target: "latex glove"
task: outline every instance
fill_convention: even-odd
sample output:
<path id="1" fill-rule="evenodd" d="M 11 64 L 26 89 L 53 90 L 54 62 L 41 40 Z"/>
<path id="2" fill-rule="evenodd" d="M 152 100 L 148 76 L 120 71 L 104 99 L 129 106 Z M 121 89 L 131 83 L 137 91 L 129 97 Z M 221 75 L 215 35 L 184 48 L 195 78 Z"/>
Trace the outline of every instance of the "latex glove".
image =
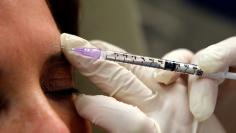
<path id="1" fill-rule="evenodd" d="M 191 111 L 196 118 L 200 121 L 205 120 L 211 116 L 214 111 L 215 108 L 219 85 L 225 80 L 221 79 L 219 80 L 207 79 L 200 79 L 193 76 L 189 76 L 190 100 L 190 107 Z M 201 51 L 196 54 L 193 58 L 192 63 L 198 64 L 203 70 L 204 72 L 211 73 L 221 72 L 228 71 L 230 66 L 235 66 L 236 64 L 236 38 L 230 38 L 226 40 L 225 40 L 214 45 L 212 45 Z"/>
<path id="2" fill-rule="evenodd" d="M 217 96 L 218 90 L 218 86 L 225 80 L 221 79 L 217 80 L 205 78 L 200 78 L 196 76 L 189 76 L 189 93 L 190 105 L 190 109 L 194 116 L 198 121 L 202 121 L 207 119 L 211 116 L 214 111 L 216 103 Z M 200 51 L 195 55 L 194 55 L 191 63 L 199 65 L 203 70 L 204 72 L 209 73 L 223 72 L 228 71 L 229 67 L 231 66 L 235 66 L 236 62 L 236 38 L 231 38 L 226 40 L 225 40 L 214 45 L 212 45 Z M 177 74 L 169 72 L 163 71 L 161 75 L 159 76 L 166 77 L 164 80 L 159 80 L 159 82 L 162 82 L 167 84 L 172 82 L 173 81 L 168 79 L 175 79 Z"/>
<path id="3" fill-rule="evenodd" d="M 176 83 L 175 81 L 173 84 L 167 85 L 157 83 L 157 76 L 160 71 L 156 69 L 125 64 L 120 64 L 113 62 L 102 60 L 97 60 L 79 55 L 70 50 L 71 48 L 80 47 L 96 47 L 105 50 L 123 51 L 123 50 L 107 43 L 99 41 L 93 41 L 89 42 L 79 37 L 67 34 L 61 34 L 61 44 L 65 55 L 72 65 L 78 69 L 80 73 L 88 77 L 97 87 L 110 96 L 104 96 L 100 95 L 92 96 L 82 94 L 75 97 L 75 105 L 78 112 L 81 116 L 89 120 L 93 123 L 105 129 L 110 132 L 115 133 L 174 133 L 178 132 L 183 133 L 192 133 L 192 116 L 189 110 L 186 82 L 182 77 L 175 76 Z M 189 63 L 192 55 L 192 53 L 186 50 L 181 49 L 170 53 L 165 57 L 174 58 L 178 61 Z M 178 56 L 181 52 L 183 56 Z"/>

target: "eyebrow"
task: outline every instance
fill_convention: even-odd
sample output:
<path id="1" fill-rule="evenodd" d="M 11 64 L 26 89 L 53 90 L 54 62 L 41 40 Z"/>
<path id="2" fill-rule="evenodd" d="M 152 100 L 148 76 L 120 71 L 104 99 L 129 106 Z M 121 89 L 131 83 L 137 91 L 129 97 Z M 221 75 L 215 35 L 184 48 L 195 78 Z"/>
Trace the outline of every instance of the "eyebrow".
<path id="1" fill-rule="evenodd" d="M 62 61 L 66 61 L 66 60 L 64 56 L 61 52 L 62 51 L 59 51 L 49 56 L 46 60 L 44 64 L 44 66 L 49 66 L 51 64 L 55 62 Z"/>

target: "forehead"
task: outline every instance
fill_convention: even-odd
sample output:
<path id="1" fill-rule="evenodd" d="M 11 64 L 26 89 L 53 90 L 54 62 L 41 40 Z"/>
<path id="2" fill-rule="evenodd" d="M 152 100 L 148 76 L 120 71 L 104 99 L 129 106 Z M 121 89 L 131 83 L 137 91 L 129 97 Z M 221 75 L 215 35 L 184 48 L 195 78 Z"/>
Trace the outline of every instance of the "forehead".
<path id="1" fill-rule="evenodd" d="M 15 39 L 10 42 L 2 40 L 0 41 L 1 45 L 0 54 L 0 62 L 1 66 L 0 67 L 3 67 L 11 69 L 24 68 L 28 67 L 30 68 L 37 67 L 41 67 L 44 61 L 50 56 L 60 51 L 60 47 L 58 42 L 52 40 L 48 42 L 48 38 L 44 37 L 44 38 L 37 39 L 33 39 L 30 41 L 26 41 L 19 39 Z"/>
<path id="2" fill-rule="evenodd" d="M 31 69 L 36 67 L 40 67 L 46 58 L 52 54 L 60 50 L 59 41 L 59 33 L 50 12 L 47 7 L 45 2 L 33 1 L 29 3 L 27 2 L 18 2 L 16 5 L 14 1 L 6 1 L 2 3 L 4 4 L 0 4 L 0 46 L 1 44 L 0 53 L 0 70 L 5 70 L 9 69 L 13 71 L 18 69 L 22 69 L 22 68 L 31 70 Z"/>
<path id="3" fill-rule="evenodd" d="M 59 35 L 58 31 L 53 32 L 48 34 L 45 30 L 45 32 L 36 33 L 32 34 L 28 33 L 28 35 L 22 34 L 17 35 L 9 34 L 8 35 L 1 32 L 0 33 L 1 36 L 0 41 L 1 46 L 0 53 L 0 70 L 7 70 L 12 72 L 16 71 L 40 69 L 42 66 L 45 60 L 50 56 L 60 51 L 59 39 Z M 46 35 L 41 35 L 41 34 L 45 34 Z"/>

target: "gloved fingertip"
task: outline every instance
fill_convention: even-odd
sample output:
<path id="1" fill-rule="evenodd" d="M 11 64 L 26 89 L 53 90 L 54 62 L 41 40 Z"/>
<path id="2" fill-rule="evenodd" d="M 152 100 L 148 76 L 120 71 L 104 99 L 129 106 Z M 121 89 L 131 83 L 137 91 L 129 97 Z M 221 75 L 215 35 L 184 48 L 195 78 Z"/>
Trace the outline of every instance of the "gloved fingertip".
<path id="1" fill-rule="evenodd" d="M 82 55 L 77 52 L 73 51 L 72 48 L 93 47 L 88 41 L 80 37 L 73 35 L 65 33 L 64 33 L 62 34 L 61 35 L 61 43 L 62 51 L 70 63 L 78 69 L 86 69 L 88 70 L 93 62 L 95 61 L 93 59 Z"/>
<path id="2" fill-rule="evenodd" d="M 88 95 L 82 94 L 78 94 L 80 95 L 73 95 L 73 100 L 76 108 L 78 112 L 82 112 L 80 111 L 85 108 L 91 101 L 91 100 Z"/>
<path id="3" fill-rule="evenodd" d="M 65 46 L 64 39 L 65 41 L 66 33 L 62 33 L 60 37 L 60 41 L 61 43 L 60 44 L 62 50 Z"/>
<path id="4" fill-rule="evenodd" d="M 210 73 L 212 73 L 216 72 L 220 70 L 223 64 L 218 62 L 215 58 L 209 57 L 208 55 L 204 55 L 200 57 L 199 58 L 198 63 L 197 63 L 201 69 L 205 72 Z"/>
<path id="5" fill-rule="evenodd" d="M 189 63 L 193 55 L 193 54 L 190 50 L 184 49 L 176 49 L 178 50 L 174 50 L 170 52 L 163 56 L 163 59 L 171 60 L 179 62 L 188 63 Z M 167 85 L 172 83 L 176 81 L 179 78 L 180 74 L 175 72 L 167 71 L 159 71 L 154 74 L 154 78 L 159 82 Z"/>
<path id="6" fill-rule="evenodd" d="M 154 123 L 149 125 L 151 125 L 155 128 L 150 127 L 152 128 L 148 128 L 150 129 L 154 129 L 148 132 L 153 133 L 161 133 L 161 130 L 160 125 L 155 121 L 157 120 L 149 119 Z"/>
<path id="7" fill-rule="evenodd" d="M 202 121 L 206 120 L 213 114 L 214 110 L 215 109 L 210 107 L 210 106 L 206 108 L 206 106 L 202 105 L 202 106 L 199 104 L 193 104 L 193 102 L 190 106 L 190 110 L 192 113 L 194 117 L 197 121 Z"/>
<path id="8" fill-rule="evenodd" d="M 209 118 L 213 113 L 215 108 L 217 95 L 218 90 L 217 86 L 217 82 L 216 84 L 215 81 L 208 79 L 203 79 L 195 81 L 190 85 L 190 110 L 194 116 L 196 120 L 201 121 L 203 121 Z"/>
<path id="9" fill-rule="evenodd" d="M 72 101 L 76 101 L 77 97 L 81 95 L 83 95 L 85 94 L 75 93 L 72 95 Z"/>
<path id="10" fill-rule="evenodd" d="M 63 51 L 66 50 L 77 47 L 84 47 L 84 46 L 89 44 L 90 43 L 86 40 L 82 38 L 75 35 L 68 34 L 66 33 L 62 33 L 60 38 L 61 42 L 61 47 Z"/>
<path id="11" fill-rule="evenodd" d="M 64 49 L 65 49 L 67 44 L 71 39 L 74 35 L 71 35 L 66 33 L 62 33 L 60 37 L 61 43 L 61 48 Z"/>
<path id="12" fill-rule="evenodd" d="M 154 75 L 154 80 L 155 78 L 157 82 L 162 83 L 167 85 L 174 82 L 175 80 L 176 82 L 176 79 L 180 76 L 179 73 L 176 73 L 168 71 L 157 71 L 159 72 L 155 72 Z"/>
<path id="13" fill-rule="evenodd" d="M 219 52 L 219 48 L 215 46 L 211 46 L 198 53 L 196 57 L 194 59 L 194 63 L 198 65 L 204 72 L 211 73 L 217 72 L 225 69 L 225 68 L 227 64 L 227 60 L 223 59 L 225 58 L 225 53 L 223 52 Z"/>

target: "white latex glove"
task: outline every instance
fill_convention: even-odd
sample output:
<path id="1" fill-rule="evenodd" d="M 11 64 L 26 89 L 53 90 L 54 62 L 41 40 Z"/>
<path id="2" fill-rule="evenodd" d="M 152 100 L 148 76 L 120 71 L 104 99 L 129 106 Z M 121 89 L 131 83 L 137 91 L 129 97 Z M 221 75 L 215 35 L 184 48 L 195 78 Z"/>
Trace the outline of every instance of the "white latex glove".
<path id="1" fill-rule="evenodd" d="M 159 132 L 167 133 L 191 133 L 193 121 L 192 116 L 189 110 L 186 82 L 183 78 L 175 75 L 176 82 L 169 85 L 166 85 L 157 83 L 157 78 L 161 71 L 155 69 L 126 64 L 120 64 L 113 62 L 102 60 L 96 60 L 76 54 L 70 49 L 77 47 L 94 47 L 106 50 L 123 51 L 123 50 L 107 43 L 99 41 L 93 41 L 89 42 L 79 37 L 67 34 L 61 34 L 61 44 L 65 55 L 72 65 L 78 69 L 80 73 L 86 76 L 99 88 L 110 96 L 104 96 L 100 95 L 92 96 L 82 94 L 75 97 L 75 105 L 78 112 L 81 116 L 89 120 L 93 123 L 103 128 L 112 133 L 161 133 Z M 165 57 L 167 58 L 182 62 L 189 63 L 192 55 L 192 53 L 187 50 L 180 49 L 170 53 Z M 167 80 L 173 82 L 173 78 Z M 181 52 L 182 56 L 178 56 Z"/>
<path id="2" fill-rule="evenodd" d="M 200 78 L 196 76 L 189 76 L 189 91 L 190 109 L 194 116 L 198 121 L 202 121 L 207 119 L 211 116 L 214 111 L 216 103 L 217 95 L 218 91 L 218 87 L 224 80 L 221 79 L 217 80 L 205 78 Z M 214 45 L 212 45 L 200 51 L 195 55 L 194 55 L 191 63 L 199 65 L 203 70 L 205 72 L 210 73 L 223 72 L 228 71 L 229 67 L 231 66 L 235 66 L 236 62 L 236 38 L 231 38 L 226 40 L 225 40 Z M 174 81 L 175 80 L 168 80 L 171 79 L 176 79 L 176 78 L 178 74 L 165 71 L 163 71 L 160 76 L 165 77 L 164 80 L 160 80 L 160 77 L 158 81 L 163 83 L 168 84 Z M 218 124 L 215 125 L 219 125 L 219 122 Z"/>
<path id="3" fill-rule="evenodd" d="M 189 76 L 189 85 L 190 93 L 189 91 L 190 103 L 190 107 L 191 111 L 195 117 L 197 119 L 200 121 L 205 120 L 211 116 L 214 111 L 216 103 L 219 85 L 225 80 L 201 79 L 197 78 L 193 76 Z M 198 64 L 203 70 L 204 72 L 211 73 L 221 72 L 228 71 L 230 66 L 231 67 L 236 65 L 236 38 L 230 38 L 226 40 L 225 40 L 214 45 L 212 45 L 202 50 L 196 54 L 193 58 L 192 63 Z"/>

